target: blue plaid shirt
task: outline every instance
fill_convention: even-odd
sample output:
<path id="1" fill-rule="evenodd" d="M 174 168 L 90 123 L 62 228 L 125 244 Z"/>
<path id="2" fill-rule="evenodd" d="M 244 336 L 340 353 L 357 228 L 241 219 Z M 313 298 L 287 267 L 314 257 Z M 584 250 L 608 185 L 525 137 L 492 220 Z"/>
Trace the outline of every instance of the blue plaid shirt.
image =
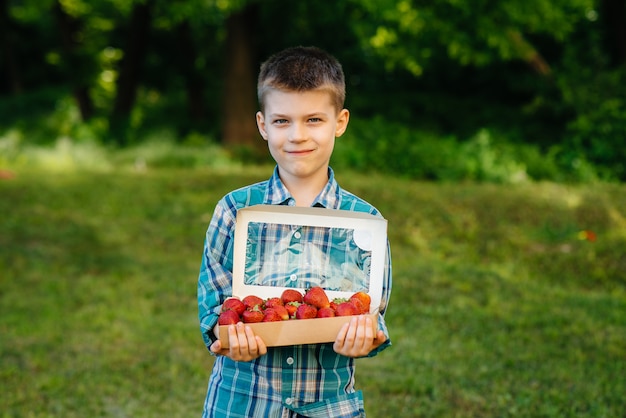
<path id="1" fill-rule="evenodd" d="M 251 362 L 237 362 L 223 356 L 217 356 L 210 376 L 203 417 L 294 417 L 301 416 L 325 418 L 332 417 L 358 417 L 365 416 L 362 393 L 354 389 L 354 359 L 334 353 L 333 343 L 269 348 L 267 354 Z M 213 332 L 222 304 L 226 298 L 232 296 L 233 249 L 235 222 L 238 209 L 259 204 L 294 205 L 295 201 L 279 178 L 277 167 L 269 180 L 236 190 L 228 194 L 219 201 L 207 231 L 198 283 L 198 301 L 200 326 L 207 349 L 216 338 Z M 312 206 L 368 213 L 381 216 L 375 208 L 360 198 L 340 188 L 335 179 L 333 171 L 329 167 L 329 181 Z M 382 298 L 380 307 L 379 326 L 388 337 L 385 343 L 368 355 L 373 356 L 390 345 L 389 335 L 383 319 L 391 289 L 391 272 L 390 253 L 388 248 Z"/>

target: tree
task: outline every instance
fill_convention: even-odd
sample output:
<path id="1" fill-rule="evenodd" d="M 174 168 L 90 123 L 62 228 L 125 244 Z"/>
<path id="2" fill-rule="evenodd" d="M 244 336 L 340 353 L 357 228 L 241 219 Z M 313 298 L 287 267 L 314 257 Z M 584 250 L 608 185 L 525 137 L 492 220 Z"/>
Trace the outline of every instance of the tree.
<path id="1" fill-rule="evenodd" d="M 76 75 L 70 81 L 73 87 L 73 94 L 76 100 L 83 122 L 88 120 L 94 115 L 94 107 L 89 93 L 90 83 L 92 81 L 91 72 L 87 67 L 89 62 L 92 58 L 81 53 L 79 42 L 80 32 L 80 21 L 74 18 L 66 12 L 59 0 L 55 0 L 53 7 L 53 11 L 58 24 L 61 41 L 63 51 L 64 51 L 66 71 Z"/>
<path id="2" fill-rule="evenodd" d="M 626 3 L 622 0 L 602 0 L 600 4 L 600 8 L 606 29 L 606 38 L 608 49 L 614 64 L 619 65 L 626 65 Z"/>
<path id="3" fill-rule="evenodd" d="M 42 109 L 52 113 L 54 95 L 74 97 L 83 119 L 99 127 L 110 123 L 111 139 L 123 144 L 150 129 L 175 129 L 180 138 L 197 129 L 207 129 L 229 147 L 254 148 L 260 142 L 254 123 L 256 73 L 261 60 L 288 45 L 315 44 L 338 56 L 347 72 L 348 104 L 367 123 L 380 119 L 463 139 L 470 138 L 481 128 L 488 128 L 513 141 L 534 142 L 546 150 L 555 147 L 583 153 L 601 164 L 618 166 L 623 157 L 619 140 L 625 136 L 626 94 L 626 6 L 622 0 L 445 0 L 434 2 L 422 0 L 336 0 L 331 7 L 320 7 L 316 0 L 175 0 L 0 0 L 0 71 L 3 108 L 16 109 L 10 95 L 24 97 L 24 92 L 45 91 Z M 21 109 L 35 109 L 31 101 Z"/>
<path id="4" fill-rule="evenodd" d="M 226 19 L 226 35 L 224 61 L 224 90 L 222 94 L 223 125 L 223 143 L 229 147 L 243 147 L 256 148 L 256 144 L 260 143 L 254 117 L 257 107 L 255 97 L 255 91 L 256 56 L 254 48 L 252 27 L 257 18 L 257 9 L 253 4 L 233 13 Z"/>
<path id="5" fill-rule="evenodd" d="M 123 58 L 120 64 L 116 93 L 110 120 L 110 128 L 118 144 L 124 145 L 128 142 L 127 131 L 130 121 L 130 115 L 136 100 L 137 90 L 140 84 L 143 61 L 146 51 L 151 24 L 153 1 L 148 0 L 144 2 L 138 2 L 134 4 L 126 32 L 126 41 Z"/>
<path id="6" fill-rule="evenodd" d="M 179 47 L 177 61 L 179 64 L 179 70 L 184 77 L 187 100 L 187 106 L 190 118 L 195 124 L 201 124 L 206 116 L 206 110 L 204 90 L 205 86 L 204 80 L 199 75 L 195 68 L 195 64 L 198 59 L 198 53 L 192 31 L 190 25 L 189 20 L 184 20 L 177 25 L 175 31 Z"/>
<path id="7" fill-rule="evenodd" d="M 0 31 L 1 55 L 4 65 L 6 73 L 3 78 L 7 80 L 7 87 L 8 91 L 15 95 L 20 94 L 23 89 L 20 74 L 19 64 L 15 53 L 16 45 L 16 38 L 14 29 L 14 23 L 9 15 L 8 0 L 0 0 L 0 25 L 3 29 Z"/>

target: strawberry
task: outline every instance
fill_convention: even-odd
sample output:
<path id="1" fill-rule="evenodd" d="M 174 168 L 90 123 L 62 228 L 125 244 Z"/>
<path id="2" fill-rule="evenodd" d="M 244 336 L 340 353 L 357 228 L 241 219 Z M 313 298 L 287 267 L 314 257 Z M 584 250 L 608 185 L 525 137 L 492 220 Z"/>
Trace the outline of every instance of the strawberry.
<path id="1" fill-rule="evenodd" d="M 288 313 L 289 318 L 294 318 L 296 313 L 297 308 L 302 304 L 300 303 L 295 301 L 293 302 L 289 302 L 286 304 L 284 306 Z"/>
<path id="2" fill-rule="evenodd" d="M 240 316 L 241 316 L 246 308 L 245 304 L 239 299 L 235 297 L 231 297 L 231 298 L 226 299 L 223 304 L 221 309 L 223 313 L 224 312 L 230 310 L 234 311 Z"/>
<path id="3" fill-rule="evenodd" d="M 330 302 L 329 306 L 334 310 L 336 310 L 337 306 L 341 303 L 347 301 L 347 299 L 343 298 L 336 298 L 331 301 Z"/>
<path id="4" fill-rule="evenodd" d="M 265 302 L 265 308 L 272 308 L 276 306 L 283 306 L 284 304 L 281 299 L 282 298 L 276 297 L 271 297 L 273 298 L 268 298 Z"/>
<path id="5" fill-rule="evenodd" d="M 254 295 L 249 295 L 245 297 L 242 300 L 247 309 L 254 309 L 257 305 L 259 309 L 263 309 L 263 304 L 264 300 L 259 297 Z"/>
<path id="6" fill-rule="evenodd" d="M 325 292 L 323 288 L 318 286 L 316 286 L 307 290 L 303 298 L 304 303 L 311 305 L 317 308 L 329 307 L 330 303 L 328 297 Z"/>
<path id="7" fill-rule="evenodd" d="M 316 318 L 317 314 L 317 308 L 314 306 L 306 304 L 303 304 L 299 305 L 296 311 L 296 319 L 309 319 Z"/>
<path id="8" fill-rule="evenodd" d="M 354 293 L 350 298 L 350 300 L 359 300 L 361 303 L 361 312 L 359 313 L 366 314 L 370 312 L 371 298 L 368 294 L 362 291 L 361 291 Z"/>
<path id="9" fill-rule="evenodd" d="M 356 298 L 352 298 L 348 300 L 348 302 L 353 304 L 357 310 L 358 313 L 361 314 L 368 313 L 368 311 L 366 311 L 362 301 L 360 299 Z"/>
<path id="10" fill-rule="evenodd" d="M 352 302 L 348 301 L 347 302 L 343 302 L 338 305 L 335 311 L 337 316 L 344 316 L 359 315 L 359 310 Z"/>
<path id="11" fill-rule="evenodd" d="M 229 325 L 238 323 L 240 320 L 240 318 L 236 311 L 232 310 L 226 310 L 221 313 L 218 318 L 218 324 L 221 325 Z"/>
<path id="12" fill-rule="evenodd" d="M 336 316 L 335 311 L 334 309 L 330 307 L 325 307 L 327 308 L 320 308 L 317 313 L 317 318 L 325 318 L 334 317 Z"/>
<path id="13" fill-rule="evenodd" d="M 265 322 L 274 322 L 281 321 L 283 320 L 280 313 L 274 308 L 269 308 L 265 309 L 264 314 L 262 321 Z"/>
<path id="14" fill-rule="evenodd" d="M 284 305 L 286 305 L 291 302 L 296 302 L 301 303 L 303 302 L 303 298 L 302 294 L 298 290 L 292 289 L 285 289 L 281 295 L 281 299 Z"/>
<path id="15" fill-rule="evenodd" d="M 283 320 L 288 320 L 290 317 L 288 310 L 282 305 L 278 305 L 270 309 L 274 309 L 280 316 L 282 321 Z"/>
<path id="16" fill-rule="evenodd" d="M 255 323 L 260 322 L 264 319 L 264 314 L 262 310 L 256 304 L 256 307 L 252 309 L 247 309 L 242 315 L 242 319 L 244 323 Z"/>

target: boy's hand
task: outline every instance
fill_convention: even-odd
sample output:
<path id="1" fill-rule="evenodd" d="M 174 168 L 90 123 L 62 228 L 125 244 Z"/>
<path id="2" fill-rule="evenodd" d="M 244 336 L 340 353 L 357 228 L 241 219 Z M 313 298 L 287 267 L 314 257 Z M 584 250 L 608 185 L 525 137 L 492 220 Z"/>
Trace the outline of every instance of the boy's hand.
<path id="1" fill-rule="evenodd" d="M 212 344 L 210 348 L 213 353 L 226 356 L 235 361 L 251 361 L 267 353 L 267 348 L 261 338 L 255 335 L 251 328 L 240 322 L 235 325 L 228 325 L 229 344 L 229 348 L 222 349 L 220 340 L 217 340 Z"/>
<path id="2" fill-rule="evenodd" d="M 380 329 L 374 336 L 372 320 L 369 316 L 360 316 L 352 318 L 350 322 L 344 325 L 339 332 L 333 346 L 334 351 L 342 355 L 349 357 L 363 357 L 382 344 L 386 341 L 386 337 Z"/>

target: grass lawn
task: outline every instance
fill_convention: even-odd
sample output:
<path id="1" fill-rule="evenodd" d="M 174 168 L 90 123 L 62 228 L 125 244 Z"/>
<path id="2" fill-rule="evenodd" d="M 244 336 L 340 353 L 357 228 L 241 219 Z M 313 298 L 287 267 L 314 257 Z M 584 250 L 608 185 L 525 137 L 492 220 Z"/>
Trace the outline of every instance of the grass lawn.
<path id="1" fill-rule="evenodd" d="M 549 183 L 516 185 L 470 184 L 439 184 L 338 172 L 339 184 L 375 204 L 388 219 L 394 266 L 394 287 L 387 319 L 394 345 L 377 357 L 358 361 L 357 384 L 364 392 L 369 417 L 619 417 L 626 408 L 626 185 L 601 184 L 570 186 Z M 272 167 L 259 167 L 246 170 L 230 168 L 96 172 L 87 170 L 70 172 L 19 169 L 14 177 L 0 180 L 0 417 L 199 417 L 212 360 L 202 342 L 197 321 L 196 282 L 205 231 L 217 199 L 230 190 L 269 177 Z"/>

